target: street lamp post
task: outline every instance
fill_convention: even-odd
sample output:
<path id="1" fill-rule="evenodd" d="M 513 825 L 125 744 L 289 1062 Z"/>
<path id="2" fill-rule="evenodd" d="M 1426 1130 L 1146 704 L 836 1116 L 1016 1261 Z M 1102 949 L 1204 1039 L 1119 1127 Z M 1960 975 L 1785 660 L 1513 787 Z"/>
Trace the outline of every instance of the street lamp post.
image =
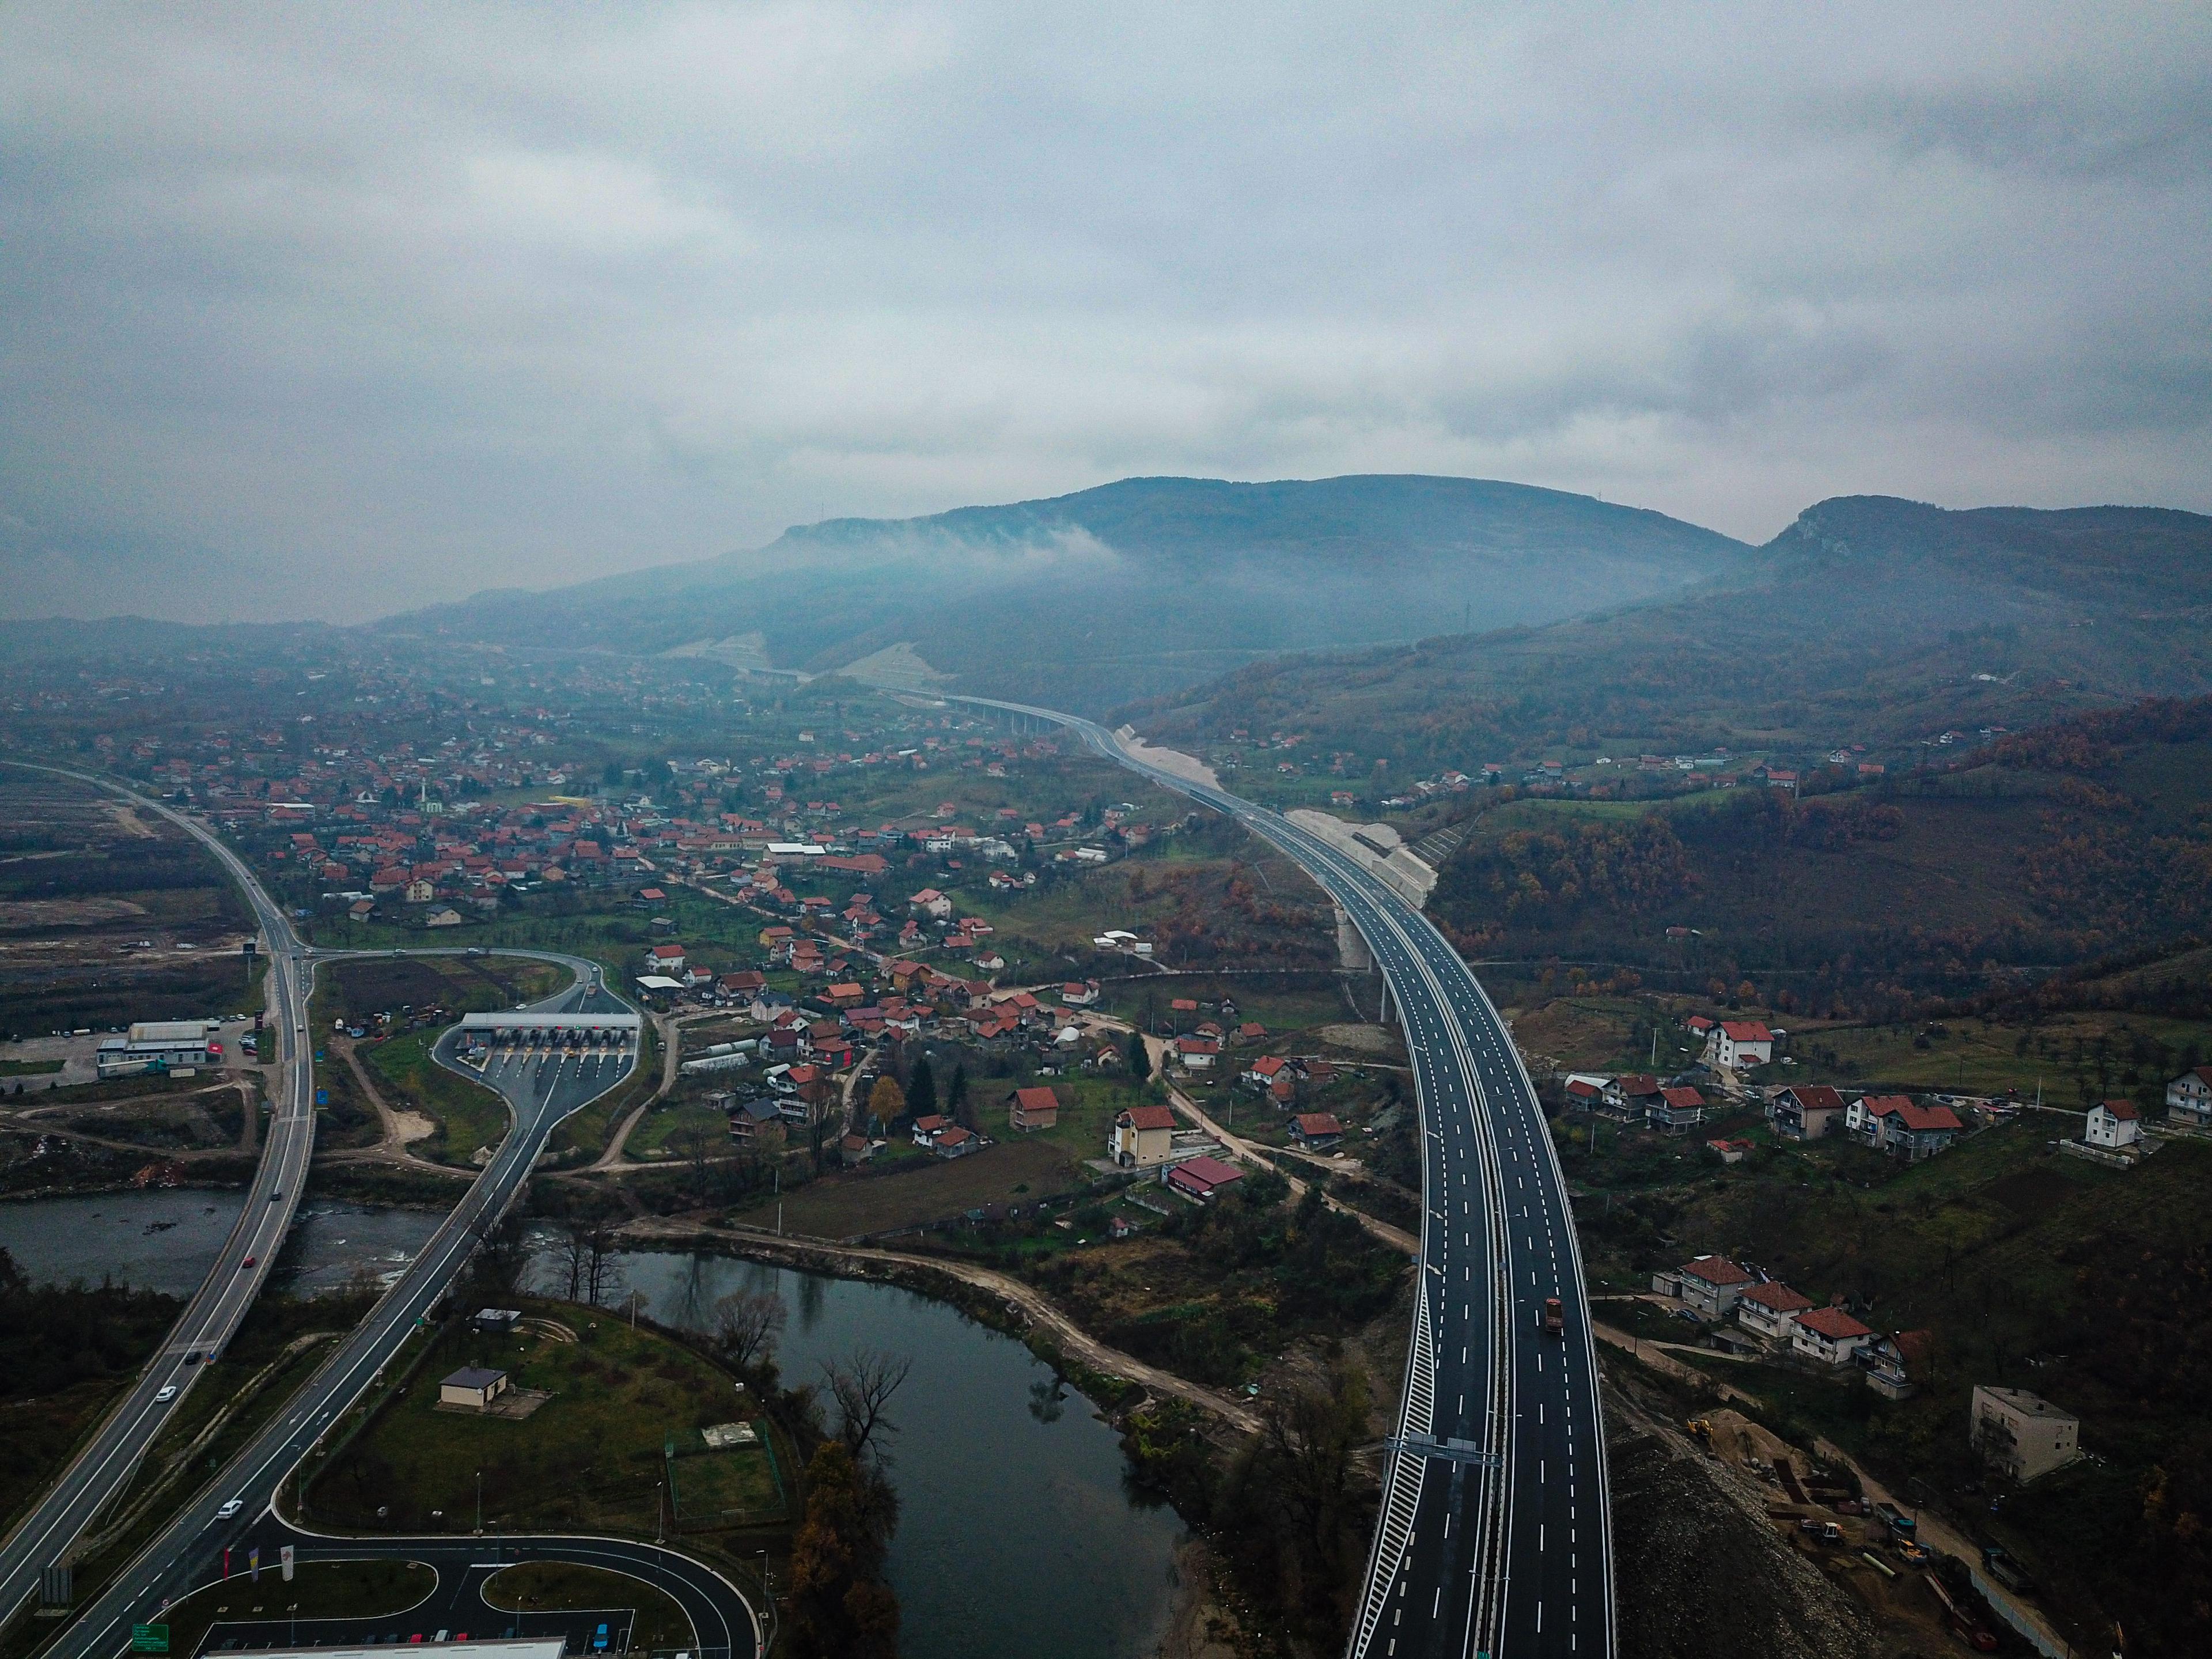
<path id="1" fill-rule="evenodd" d="M 476 1534 L 481 1536 L 483 1528 L 483 1471 L 479 1468 L 476 1473 Z"/>

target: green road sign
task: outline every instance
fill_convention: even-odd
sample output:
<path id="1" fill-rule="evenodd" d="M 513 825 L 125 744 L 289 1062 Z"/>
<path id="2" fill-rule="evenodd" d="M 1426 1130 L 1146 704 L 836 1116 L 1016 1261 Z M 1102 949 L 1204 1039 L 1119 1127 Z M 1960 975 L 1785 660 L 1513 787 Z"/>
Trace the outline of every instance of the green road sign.
<path id="1" fill-rule="evenodd" d="M 166 1625 L 133 1624 L 130 1650 L 134 1653 L 166 1654 L 169 1651 L 169 1627 Z"/>

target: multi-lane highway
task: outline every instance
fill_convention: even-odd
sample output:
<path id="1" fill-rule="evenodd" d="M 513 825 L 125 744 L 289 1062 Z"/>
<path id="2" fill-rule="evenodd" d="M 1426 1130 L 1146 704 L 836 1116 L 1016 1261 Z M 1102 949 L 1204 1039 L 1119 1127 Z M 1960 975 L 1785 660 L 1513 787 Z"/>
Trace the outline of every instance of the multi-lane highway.
<path id="1" fill-rule="evenodd" d="M 508 1101 L 516 1121 L 483 1171 L 392 1289 L 285 1407 L 212 1482 L 191 1498 L 50 1650 L 52 1659 L 109 1659 L 129 1644 L 130 1626 L 210 1576 L 225 1547 L 239 1545 L 274 1504 L 277 1488 L 327 1430 L 376 1378 L 512 1200 L 556 1124 L 619 1083 L 636 1063 L 636 1048 L 629 1046 L 592 1054 L 546 1054 L 488 1080 Z M 544 952 L 521 952 L 569 966 L 576 982 L 532 1008 L 549 1013 L 630 1012 L 588 961 Z M 234 1498 L 239 1507 L 227 1518 L 219 1510 Z"/>
<path id="2" fill-rule="evenodd" d="M 1133 757 L 1103 726 L 1057 711 L 982 699 L 959 699 L 1068 726 L 1096 751 L 1234 818 L 1292 857 L 1346 910 L 1367 942 L 1396 1002 L 1414 1072 L 1424 1145 L 1424 1224 L 1411 1356 L 1376 1533 L 1350 1649 L 1353 1659 L 1513 1659 L 1547 1655 L 1613 1659 L 1614 1631 L 1610 1519 L 1596 1368 L 1577 1243 L 1563 1178 L 1534 1089 L 1497 1012 L 1463 961 L 1425 917 L 1348 855 L 1273 812 Z M 1557 1299 L 1561 1329 L 1546 1330 L 1547 1305 Z"/>
<path id="3" fill-rule="evenodd" d="M 246 896 L 265 941 L 269 963 L 268 1004 L 279 1061 L 270 1077 L 270 1112 L 261 1158 L 240 1218 L 210 1273 L 129 1395 L 112 1411 L 43 1499 L 0 1547 L 0 1620 L 38 1589 L 42 1570 L 63 1563 L 94 1516 L 123 1487 L 198 1376 L 204 1360 L 222 1350 L 266 1279 L 293 1218 L 313 1150 L 312 1054 L 304 1024 L 312 976 L 305 951 L 277 906 L 241 860 L 201 823 L 143 794 L 95 776 L 42 767 L 30 768 L 95 785 L 176 823 L 207 847 Z"/>

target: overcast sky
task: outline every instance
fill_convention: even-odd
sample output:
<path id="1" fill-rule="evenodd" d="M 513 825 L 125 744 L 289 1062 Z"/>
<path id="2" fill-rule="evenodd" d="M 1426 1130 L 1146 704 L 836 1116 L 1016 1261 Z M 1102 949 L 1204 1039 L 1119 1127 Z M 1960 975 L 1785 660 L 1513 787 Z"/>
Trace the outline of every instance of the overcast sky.
<path id="1" fill-rule="evenodd" d="M 2212 509 L 2212 7 L 2189 5 L 1411 7 L 675 5 L 112 6 L 73 3 L 0 12 L 0 613 L 364 617 L 499 585 L 541 586 L 766 543 L 790 523 L 1054 495 L 1135 473 L 1265 478 L 1417 471 L 1511 478 L 1645 505 L 1760 541 L 1821 496 L 1881 491 L 1955 505 L 2124 501 Z"/>

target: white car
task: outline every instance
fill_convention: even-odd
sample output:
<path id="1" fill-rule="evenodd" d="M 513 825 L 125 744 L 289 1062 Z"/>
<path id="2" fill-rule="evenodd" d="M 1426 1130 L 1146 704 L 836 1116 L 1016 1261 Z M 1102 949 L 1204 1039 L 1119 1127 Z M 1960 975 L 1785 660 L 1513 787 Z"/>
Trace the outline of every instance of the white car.
<path id="1" fill-rule="evenodd" d="M 178 1392 L 176 1386 L 170 1383 L 160 1389 L 155 1397 L 157 1403 L 165 1403 L 173 1399 Z"/>
<path id="2" fill-rule="evenodd" d="M 244 1501 L 240 1498 L 234 1498 L 220 1506 L 214 1517 L 217 1521 L 226 1521 L 237 1516 L 242 1508 Z"/>

